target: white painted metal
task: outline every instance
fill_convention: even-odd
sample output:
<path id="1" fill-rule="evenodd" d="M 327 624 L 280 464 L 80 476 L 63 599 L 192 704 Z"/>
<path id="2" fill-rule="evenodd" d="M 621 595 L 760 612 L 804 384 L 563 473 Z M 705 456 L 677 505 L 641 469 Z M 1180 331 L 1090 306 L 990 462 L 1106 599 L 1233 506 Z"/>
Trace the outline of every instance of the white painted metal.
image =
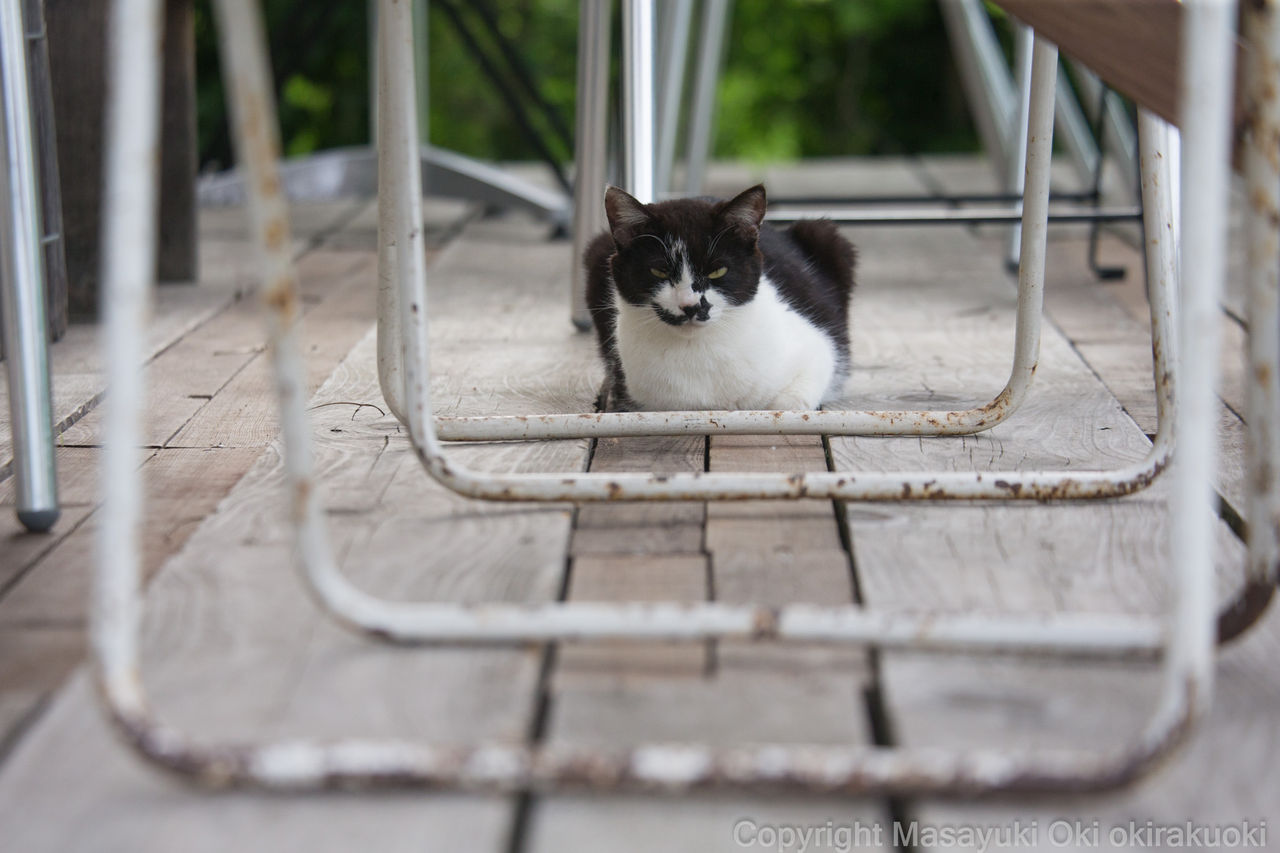
<path id="1" fill-rule="evenodd" d="M 1165 694 L 1153 725 L 1160 727 L 1188 712 L 1193 720 L 1208 710 L 1213 682 L 1214 628 L 1213 521 L 1215 517 L 1214 472 L 1217 453 L 1217 398 L 1215 392 L 1219 346 L 1219 298 L 1224 270 L 1234 56 L 1235 3 L 1228 0 L 1201 0 L 1185 4 L 1182 39 L 1183 51 L 1180 93 L 1182 124 L 1182 192 L 1180 341 L 1196 341 L 1196 356 L 1180 358 L 1181 387 L 1177 421 L 1180 452 L 1174 472 L 1173 519 L 1174 588 L 1170 616 L 1171 640 L 1166 660 Z"/>
<path id="2" fill-rule="evenodd" d="M 1107 101 L 1103 117 L 1102 133 L 1108 156 L 1118 169 L 1124 186 L 1129 187 L 1137 185 L 1139 181 L 1139 166 L 1135 159 L 1135 152 L 1138 145 L 1133 126 L 1119 97 L 1110 97 Z M 1071 63 L 1075 78 L 1080 88 L 1082 102 L 1092 118 L 1102 91 L 1102 82 L 1090 69 L 1078 63 Z"/>
<path id="3" fill-rule="evenodd" d="M 9 392 L 17 518 L 29 531 L 45 531 L 52 527 L 59 515 L 54 450 L 42 238 L 26 56 L 26 35 L 21 2 L 0 2 L 0 148 L 0 295 Z"/>
<path id="4" fill-rule="evenodd" d="M 1251 190 L 1248 199 L 1252 214 L 1247 225 L 1249 304 L 1248 435 L 1254 461 L 1248 475 L 1257 482 L 1247 513 L 1251 561 L 1249 572 L 1255 583 L 1275 585 L 1280 561 L 1280 432 L 1280 373 L 1273 367 L 1280 362 L 1280 159 L 1280 96 L 1274 80 L 1268 79 L 1267 69 L 1280 68 L 1280 7 L 1273 1 L 1246 7 L 1245 14 L 1251 17 L 1246 109 L 1252 120 L 1247 122 L 1242 151 L 1242 167 Z"/>
<path id="5" fill-rule="evenodd" d="M 1190 462 L 1179 468 L 1174 514 L 1175 587 L 1167 628 L 1113 617 L 1059 616 L 1045 621 L 948 617 L 931 626 L 921 618 L 795 604 L 779 609 L 714 605 L 539 605 L 530 607 L 388 604 L 355 590 L 336 572 L 312 483 L 296 326 L 296 291 L 286 245 L 272 239 L 283 213 L 274 172 L 274 141 L 260 21 L 242 1 L 219 0 L 224 66 L 237 68 L 233 90 L 240 156 L 251 161 L 255 233 L 263 251 L 272 348 L 282 412 L 286 478 L 293 498 L 301 562 L 319 599 L 344 619 L 379 632 L 378 618 L 388 618 L 397 638 L 488 639 L 493 616 L 505 620 L 506 639 L 572 636 L 717 636 L 839 640 L 907 647 L 1007 650 L 1014 644 L 1046 651 L 1147 652 L 1166 636 L 1165 689 L 1149 729 L 1128 748 L 1093 754 L 1060 751 L 900 749 L 781 744 L 718 748 L 697 744 L 646 744 L 619 752 L 487 744 L 449 748 L 396 740 L 284 741 L 239 746 L 197 742 L 148 715 L 138 673 L 137 470 L 131 463 L 140 400 L 138 339 L 153 254 L 153 206 L 155 125 L 157 56 L 114 60 L 108 234 L 120 239 L 103 269 L 110 295 L 120 306 L 109 315 L 109 362 L 115 408 L 108 421 L 107 474 L 116 474 L 109 497 L 94 609 L 94 650 L 108 708 L 124 734 L 148 760 L 207 783 L 302 790 L 336 786 L 406 784 L 497 790 L 542 789 L 573 785 L 673 792 L 710 788 L 786 787 L 835 793 L 1045 791 L 1113 787 L 1134 780 L 1186 735 L 1191 717 L 1209 700 L 1213 616 L 1210 485 L 1212 457 L 1214 351 L 1198 353 L 1186 367 L 1188 403 L 1177 416 Z M 1230 57 L 1229 2 L 1194 0 L 1189 4 L 1185 114 L 1217 128 L 1188 133 L 1185 151 L 1189 225 L 1184 249 L 1183 332 L 1211 338 L 1220 279 Z M 436 477 L 457 476 L 437 454 L 427 396 L 425 275 L 419 263 L 421 210 L 416 181 L 416 127 L 411 111 L 387 108 L 413 103 L 413 74 L 383 77 L 383 127 L 397 179 L 386 183 L 400 271 L 409 432 Z M 408 57 L 409 4 L 384 0 L 381 36 L 390 67 L 403 67 Z M 116 0 L 116 13 L 143 45 L 158 45 L 159 0 Z M 1048 72 L 1056 62 L 1052 46 L 1036 45 L 1035 69 Z M 1035 180 L 1028 187 L 1028 219 L 1035 219 Z M 1043 237 L 1024 232 L 1024 245 Z"/>
<path id="6" fill-rule="evenodd" d="M 714 124 L 717 101 L 716 92 L 724 50 L 724 39 L 731 8 L 731 0 L 703 0 L 703 14 L 701 19 L 695 79 L 689 110 L 685 186 L 686 195 L 697 195 L 703 193 L 706 170 L 714 142 Z"/>
<path id="7" fill-rule="evenodd" d="M 138 671 L 138 638 L 141 614 L 138 529 L 143 501 L 137 467 L 139 420 L 145 399 L 141 379 L 145 321 L 148 314 L 155 271 L 157 179 L 163 0 L 115 0 L 109 26 L 107 67 L 110 91 L 106 122 L 101 275 L 105 352 L 110 391 L 103 403 L 105 414 L 101 483 L 106 485 L 98 530 L 98 563 L 91 610 L 91 639 L 97 676 L 106 702 L 118 721 L 145 720 L 146 704 Z"/>
<path id="8" fill-rule="evenodd" d="M 607 225 L 603 201 L 606 179 L 607 155 L 608 101 L 610 73 L 611 3 L 594 0 L 580 0 L 578 37 L 573 245 L 570 304 L 572 322 L 583 332 L 591 329 L 591 320 L 586 303 L 585 267 L 581 260 L 589 241 Z"/>
<path id="9" fill-rule="evenodd" d="M 655 186 L 657 197 L 666 197 L 672 191 L 672 177 L 679 126 L 680 108 L 682 102 L 694 0 L 667 0 L 657 7 L 661 28 L 661 38 L 657 46 L 659 64 L 657 82 L 657 139 L 655 161 Z"/>
<path id="10" fill-rule="evenodd" d="M 624 93 L 622 106 L 624 142 L 623 147 L 625 189 L 644 204 L 656 200 L 655 166 L 654 29 L 654 0 L 622 0 L 623 80 Z"/>
<path id="11" fill-rule="evenodd" d="M 397 419 L 404 421 L 407 416 L 401 328 L 401 275 L 408 275 L 398 267 L 394 238 L 395 222 L 392 209 L 380 203 L 378 209 L 377 355 L 380 390 L 388 409 Z M 380 93 L 388 86 L 388 75 L 412 73 L 408 68 L 388 68 L 389 61 L 381 49 L 377 49 L 375 101 L 379 104 L 374 110 L 376 121 L 374 136 L 378 152 L 377 186 L 379 200 L 389 188 L 385 186 L 394 149 L 392 141 L 385 136 L 383 125 L 392 119 L 384 120 L 379 111 L 385 102 Z M 375 12 L 371 16 L 375 25 L 375 45 L 378 41 L 377 30 L 379 17 Z M 380 0 L 370 0 L 370 5 L 375 7 Z"/>
<path id="12" fill-rule="evenodd" d="M 1028 392 L 1037 363 L 1042 306 L 1056 64 L 1049 61 L 1052 46 L 1040 46 L 1039 64 L 1035 67 L 1029 119 L 1033 130 L 1027 156 L 1028 170 L 1013 364 L 1007 386 L 986 406 L 959 412 L 718 412 L 614 413 L 438 419 L 434 430 L 411 431 L 427 469 L 449 487 L 466 496 L 497 500 L 530 501 L 556 499 L 586 501 L 611 500 L 732 499 L 809 497 L 854 500 L 899 499 L 1063 499 L 1107 497 L 1127 494 L 1145 487 L 1163 469 L 1171 449 L 1169 420 L 1164 418 L 1151 452 L 1142 460 L 1114 471 L 964 472 L 811 473 L 788 475 L 671 474 L 658 479 L 644 474 L 497 475 L 479 476 L 444 459 L 438 440 L 496 440 L 699 433 L 774 433 L 908 435 L 966 434 L 990 428 L 1016 410 Z M 1157 346 L 1156 378 L 1161 394 L 1170 393 L 1172 371 L 1163 347 Z M 1159 311 L 1151 316 L 1157 338 L 1163 337 L 1168 318 Z M 402 277 L 400 286 L 413 287 L 410 278 Z"/>
<path id="13" fill-rule="evenodd" d="M 1003 186 L 1006 165 L 1013 154 L 1013 141 L 1009 136 L 1017 99 L 1013 81 L 991 23 L 980 0 L 938 0 L 970 111 L 994 170 L 996 179 Z"/>
<path id="14" fill-rule="evenodd" d="M 1027 133 L 1031 94 L 1031 73 L 1033 33 L 1029 27 L 1015 22 L 1015 45 L 1014 68 L 1017 96 L 1016 109 L 1011 117 L 1011 125 L 1006 132 L 1006 136 L 1012 143 L 1005 165 L 1005 177 L 1004 186 L 1008 192 L 1017 195 L 1023 194 L 1026 181 L 1026 161 Z M 1012 267 L 1019 262 L 1021 243 L 1021 228 L 1010 228 L 1005 257 L 1006 265 Z M 1021 205 L 1015 205 L 1015 210 L 1021 215 Z M 1056 90 L 1064 90 L 1068 87 L 1055 87 Z"/>
<path id="15" fill-rule="evenodd" d="M 1056 95 L 1056 137 L 1060 140 L 1074 170 L 1079 188 L 1084 189 L 1092 187 L 1095 170 L 1098 162 L 1099 150 L 1083 108 L 1071 85 L 1058 85 Z M 1132 195 L 1132 188 L 1137 184 L 1128 184 L 1126 198 Z"/>
<path id="16" fill-rule="evenodd" d="M 1021 221 L 1020 207 L 998 204 L 968 204 L 963 208 L 948 207 L 948 199 L 922 198 L 911 207 L 888 207 L 877 204 L 856 204 L 821 207 L 808 205 L 792 207 L 781 205 L 769 208 L 766 214 L 766 221 L 791 222 L 808 218 L 828 218 L 840 224 L 865 226 L 902 224 L 909 225 L 984 224 L 1017 223 Z M 1099 208 L 1057 204 L 1050 216 L 1050 222 L 1135 221 L 1141 218 L 1142 209 L 1135 207 L 1115 207 Z M 1016 191 L 1021 192 L 1020 182 Z"/>

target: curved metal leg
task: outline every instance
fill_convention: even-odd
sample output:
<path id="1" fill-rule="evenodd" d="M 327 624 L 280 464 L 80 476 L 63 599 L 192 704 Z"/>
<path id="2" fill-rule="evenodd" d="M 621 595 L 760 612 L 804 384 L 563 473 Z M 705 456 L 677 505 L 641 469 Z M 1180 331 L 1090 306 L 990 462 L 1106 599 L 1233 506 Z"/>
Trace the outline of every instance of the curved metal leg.
<path id="1" fill-rule="evenodd" d="M 1274 597 L 1280 573 L 1280 415 L 1280 320 L 1280 165 L 1275 156 L 1280 147 L 1280 96 L 1267 72 L 1280 66 L 1280 8 L 1273 2 L 1245 5 L 1245 29 L 1251 42 L 1246 77 L 1246 115 L 1242 165 L 1249 189 L 1248 202 L 1252 209 L 1248 224 L 1249 334 L 1247 424 L 1251 463 L 1249 470 L 1251 484 L 1248 523 L 1249 563 L 1245 584 L 1236 602 L 1219 616 L 1218 635 L 1221 643 L 1237 638 L 1261 617 Z"/>
<path id="2" fill-rule="evenodd" d="M 0 3 L 0 104 L 3 108 L 3 120 L 0 124 L 0 252 L 0 283 L 9 387 L 18 519 L 31 532 L 49 531 L 60 515 L 57 493 L 50 385 L 43 257 L 26 56 L 26 38 L 20 1 Z"/>
<path id="3" fill-rule="evenodd" d="M 117 50 L 112 147 L 109 233 L 123 239 L 108 259 L 105 276 L 111 298 L 110 361 L 115 411 L 108 417 L 108 471 L 124 480 L 111 493 L 95 597 L 94 650 L 104 697 L 115 722 L 140 754 L 163 767 L 204 783 L 295 790 L 378 785 L 452 786 L 499 791 L 572 787 L 631 788 L 669 793 L 713 789 L 784 789 L 851 794 L 874 792 L 970 795 L 1006 791 L 1078 791 L 1117 787 L 1140 777 L 1184 738 L 1211 693 L 1212 567 L 1210 485 L 1213 452 L 1215 348 L 1188 363 L 1186 399 L 1178 418 L 1191 463 L 1180 466 L 1174 510 L 1174 592 L 1167 624 L 1156 632 L 1168 639 L 1163 693 L 1149 726 L 1125 751 L 1096 754 L 1051 750 L 953 750 L 770 744 L 717 749 L 701 744 L 650 744 L 614 751 L 489 743 L 469 746 L 443 746 L 396 740 L 288 741 L 251 744 L 204 743 L 166 726 L 148 713 L 138 673 L 137 473 L 130 464 L 139 399 L 137 334 L 148 282 L 147 271 L 154 226 L 145 198 L 154 188 L 155 171 L 142 155 L 155 140 L 153 56 L 121 61 Z M 274 181 L 274 142 L 260 22 L 244 3 L 222 0 L 218 6 L 227 66 L 238 68 L 234 91 L 240 152 L 254 170 L 255 233 L 264 252 L 272 350 L 283 417 L 285 465 L 298 531 L 300 557 L 310 576 L 326 582 L 338 577 L 312 484 L 296 328 L 296 286 L 290 269 L 282 205 Z M 1213 343 L 1223 242 L 1216 226 L 1224 222 L 1231 4 L 1193 0 L 1188 4 L 1186 114 L 1195 116 L 1186 140 L 1188 209 L 1209 226 L 1188 232 L 1184 247 L 1183 333 Z M 750 637 L 841 637 L 865 642 L 874 627 L 859 610 L 751 611 Z M 417 269 L 403 311 L 410 427 L 419 443 L 430 425 L 425 390 L 425 280 Z M 1048 629 L 1037 648 L 1150 645 L 1151 631 L 1118 620 L 1096 623 L 1078 618 Z M 1037 642 L 1031 626 L 1003 625 L 1003 641 L 953 621 L 939 644 L 999 648 L 1002 643 Z M 397 191 L 396 249 L 403 270 L 419 248 L 411 237 L 421 214 L 412 188 Z M 117 0 L 117 16 L 124 13 L 144 44 L 155 44 L 159 0 Z M 402 36 L 407 4 L 386 0 L 384 45 L 403 51 Z M 743 613 L 713 607 L 715 635 L 739 634 Z M 532 637 L 578 636 L 563 624 L 527 628 Z M 131 128 L 125 107 L 150 110 L 152 119 Z M 458 621 L 438 625 L 423 636 L 453 635 Z M 397 104 L 413 84 L 393 76 Z M 457 608 L 456 620 L 495 612 Z M 413 147 L 402 142 L 397 153 L 411 164 Z M 708 625 L 681 631 L 680 636 L 704 636 Z M 595 605 L 597 619 L 614 615 L 608 605 Z M 1109 626 L 1119 630 L 1101 640 L 1095 632 Z M 368 616 L 359 600 L 352 621 Z M 327 605 L 329 589 L 314 590 Z M 641 629 L 633 615 L 626 627 Z"/>
<path id="4" fill-rule="evenodd" d="M 1152 449 L 1144 459 L 1119 469 L 1105 471 L 857 473 L 827 472 L 780 475 L 603 475 L 599 474 L 478 476 L 445 460 L 439 440 L 513 440 L 694 433 L 933 435 L 977 433 L 1001 422 L 1021 404 L 1031 386 L 1039 353 L 1057 50 L 1044 41 L 1036 43 L 1030 118 L 1027 181 L 1013 367 L 1006 387 L 986 406 L 965 411 L 797 412 L 692 412 L 616 413 L 435 419 L 429 429 L 412 433 L 427 470 L 448 487 L 470 497 L 511 501 L 698 500 L 728 498 L 829 498 L 851 500 L 934 499 L 1019 499 L 1042 500 L 1113 497 L 1144 489 L 1166 467 L 1172 448 L 1173 361 L 1171 312 L 1164 307 L 1174 278 L 1167 261 L 1153 262 L 1152 326 L 1160 426 Z M 1151 171 L 1148 228 L 1159 229 L 1172 215 L 1168 199 L 1158 197 L 1173 182 L 1158 180 Z M 399 287 L 414 289 L 411 276 L 398 275 Z M 1152 156 L 1150 170 L 1165 168 L 1168 162 Z M 380 317 L 380 329 L 391 329 L 392 315 Z M 416 406 L 430 403 L 410 399 L 407 424 Z M 386 195 L 380 201 L 384 215 L 391 203 Z"/>

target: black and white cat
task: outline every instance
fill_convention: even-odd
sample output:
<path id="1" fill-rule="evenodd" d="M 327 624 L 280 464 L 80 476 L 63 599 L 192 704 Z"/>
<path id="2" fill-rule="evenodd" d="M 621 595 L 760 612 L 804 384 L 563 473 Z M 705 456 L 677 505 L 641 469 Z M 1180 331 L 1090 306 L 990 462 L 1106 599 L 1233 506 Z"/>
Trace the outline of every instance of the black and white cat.
<path id="1" fill-rule="evenodd" d="M 681 199 L 645 205 L 617 187 L 608 188 L 605 199 L 610 231 L 597 236 L 586 250 L 587 298 L 609 379 L 611 408 L 652 410 L 811 410 L 840 393 L 849 372 L 848 316 L 856 251 L 829 220 L 800 221 L 784 231 L 762 226 L 766 203 L 765 189 L 758 184 L 728 201 Z"/>

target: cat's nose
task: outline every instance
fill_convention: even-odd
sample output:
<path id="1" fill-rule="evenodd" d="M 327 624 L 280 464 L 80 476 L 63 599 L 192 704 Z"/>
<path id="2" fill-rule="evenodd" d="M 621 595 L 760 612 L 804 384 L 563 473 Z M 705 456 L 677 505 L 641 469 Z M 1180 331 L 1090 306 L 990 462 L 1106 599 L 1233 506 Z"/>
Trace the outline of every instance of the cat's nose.
<path id="1" fill-rule="evenodd" d="M 686 317 L 691 320 L 700 320 L 704 321 L 708 319 L 711 306 L 705 296 L 702 296 L 697 303 L 690 305 L 682 305 L 681 308 Z"/>

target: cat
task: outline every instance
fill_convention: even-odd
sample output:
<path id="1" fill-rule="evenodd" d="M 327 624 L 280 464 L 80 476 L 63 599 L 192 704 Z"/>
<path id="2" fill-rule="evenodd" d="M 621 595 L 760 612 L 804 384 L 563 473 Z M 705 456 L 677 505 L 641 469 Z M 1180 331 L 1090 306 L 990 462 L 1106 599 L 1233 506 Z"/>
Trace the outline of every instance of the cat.
<path id="1" fill-rule="evenodd" d="M 621 410 L 812 410 L 839 395 L 849 374 L 850 354 L 848 319 L 857 251 L 829 220 L 803 220 L 782 231 L 762 224 L 767 200 L 764 187 L 757 184 L 728 201 L 692 197 L 645 205 L 618 187 L 608 187 L 604 200 L 610 229 L 592 240 L 585 252 L 587 298 L 607 376 L 608 409 Z"/>

